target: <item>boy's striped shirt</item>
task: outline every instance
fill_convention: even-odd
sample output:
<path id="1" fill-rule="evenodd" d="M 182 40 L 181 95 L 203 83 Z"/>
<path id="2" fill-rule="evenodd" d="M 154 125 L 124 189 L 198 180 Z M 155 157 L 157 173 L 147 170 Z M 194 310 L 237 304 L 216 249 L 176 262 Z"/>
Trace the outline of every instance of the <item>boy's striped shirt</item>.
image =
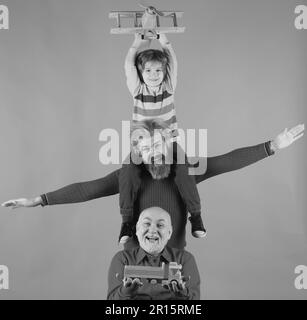
<path id="1" fill-rule="evenodd" d="M 153 92 L 146 84 L 140 84 L 136 91 L 133 99 L 134 103 L 133 118 L 134 123 L 155 118 L 159 118 L 167 123 L 173 132 L 173 136 L 176 137 L 178 136 L 178 128 L 174 104 L 174 96 L 171 90 L 167 90 L 167 86 L 163 82 L 157 91 Z"/>

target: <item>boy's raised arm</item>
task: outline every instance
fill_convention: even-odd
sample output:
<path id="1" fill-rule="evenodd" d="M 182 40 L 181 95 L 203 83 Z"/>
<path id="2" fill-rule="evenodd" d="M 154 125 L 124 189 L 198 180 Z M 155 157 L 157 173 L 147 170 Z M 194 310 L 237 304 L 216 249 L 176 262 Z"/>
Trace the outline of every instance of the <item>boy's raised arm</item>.
<path id="1" fill-rule="evenodd" d="M 178 67 L 177 58 L 174 50 L 171 44 L 167 38 L 165 34 L 160 34 L 160 36 L 159 41 L 164 52 L 166 52 L 169 58 L 169 71 L 170 79 L 173 90 L 174 91 L 175 91 L 177 82 L 177 73 Z"/>
<path id="2" fill-rule="evenodd" d="M 135 34 L 135 38 L 130 48 L 129 49 L 125 59 L 125 71 L 127 83 L 128 88 L 131 94 L 134 95 L 135 90 L 138 86 L 140 82 L 135 64 L 135 59 L 138 51 L 143 45 L 147 45 L 149 46 L 150 41 L 148 40 L 144 40 L 142 39 L 140 34 Z"/>

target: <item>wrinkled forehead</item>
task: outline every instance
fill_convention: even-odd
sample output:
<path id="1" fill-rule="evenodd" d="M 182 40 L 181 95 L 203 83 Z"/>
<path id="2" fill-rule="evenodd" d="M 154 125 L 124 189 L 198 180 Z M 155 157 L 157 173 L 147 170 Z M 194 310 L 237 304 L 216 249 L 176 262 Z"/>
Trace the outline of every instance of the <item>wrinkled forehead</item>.
<path id="1" fill-rule="evenodd" d="M 142 147 L 150 147 L 155 145 L 156 144 L 161 144 L 163 141 L 161 133 L 155 133 L 153 136 L 149 137 L 144 137 L 146 138 L 139 141 L 139 146 Z"/>
<path id="2" fill-rule="evenodd" d="M 163 140 L 161 133 L 157 130 L 156 129 L 152 137 L 149 132 L 147 130 L 137 129 L 132 133 L 131 138 L 132 145 L 134 146 L 138 145 L 140 147 L 150 147 L 157 143 L 161 143 Z"/>
<path id="3" fill-rule="evenodd" d="M 164 222 L 169 226 L 171 225 L 171 221 L 169 213 L 164 210 L 160 208 L 150 208 L 145 210 L 140 214 L 139 219 L 138 221 L 140 222 L 147 221 L 155 223 L 158 222 Z"/>

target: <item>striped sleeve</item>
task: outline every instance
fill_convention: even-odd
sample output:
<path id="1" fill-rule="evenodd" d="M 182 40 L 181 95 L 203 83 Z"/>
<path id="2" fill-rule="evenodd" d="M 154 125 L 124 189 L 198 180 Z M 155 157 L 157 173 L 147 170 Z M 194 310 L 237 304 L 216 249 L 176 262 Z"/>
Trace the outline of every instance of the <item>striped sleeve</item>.
<path id="1" fill-rule="evenodd" d="M 134 96 L 135 95 L 137 90 L 140 85 L 140 80 L 138 76 L 137 69 L 135 65 L 136 48 L 130 48 L 126 57 L 125 64 L 125 69 L 126 81 L 128 89 L 132 96 Z"/>
<path id="2" fill-rule="evenodd" d="M 178 70 L 177 63 L 177 59 L 174 51 L 170 43 L 163 48 L 163 53 L 164 51 L 167 55 L 169 60 L 168 68 L 169 76 L 169 83 L 167 83 L 168 89 L 169 90 L 174 93 L 176 88 L 177 82 L 177 74 Z"/>

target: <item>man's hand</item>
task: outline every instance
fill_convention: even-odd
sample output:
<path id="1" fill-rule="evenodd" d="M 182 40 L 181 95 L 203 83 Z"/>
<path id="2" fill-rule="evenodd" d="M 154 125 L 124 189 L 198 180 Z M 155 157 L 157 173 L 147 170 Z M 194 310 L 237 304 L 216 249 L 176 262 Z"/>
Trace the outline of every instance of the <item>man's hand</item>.
<path id="1" fill-rule="evenodd" d="M 5 202 L 0 205 L 4 207 L 10 207 L 8 208 L 14 209 L 22 207 L 35 207 L 41 204 L 42 204 L 42 200 L 40 196 L 32 199 L 21 198 L 19 199 L 10 200 Z"/>
<path id="2" fill-rule="evenodd" d="M 143 284 L 138 277 L 132 280 L 131 278 L 124 278 L 123 281 L 123 285 L 122 292 L 125 296 L 126 295 L 133 297 L 132 296 L 136 295 L 137 291 L 139 287 L 143 286 Z"/>
<path id="3" fill-rule="evenodd" d="M 189 280 L 189 277 L 184 277 L 181 283 L 179 283 L 176 281 L 170 281 L 172 282 L 168 285 L 165 285 L 164 288 L 169 290 L 175 294 L 175 295 L 185 297 L 183 296 L 187 296 L 186 282 Z"/>
<path id="4" fill-rule="evenodd" d="M 287 128 L 281 133 L 273 140 L 271 142 L 271 148 L 274 152 L 281 149 L 285 148 L 289 146 L 295 141 L 303 136 L 304 132 L 304 124 L 301 124 L 294 127 L 289 130 Z"/>

